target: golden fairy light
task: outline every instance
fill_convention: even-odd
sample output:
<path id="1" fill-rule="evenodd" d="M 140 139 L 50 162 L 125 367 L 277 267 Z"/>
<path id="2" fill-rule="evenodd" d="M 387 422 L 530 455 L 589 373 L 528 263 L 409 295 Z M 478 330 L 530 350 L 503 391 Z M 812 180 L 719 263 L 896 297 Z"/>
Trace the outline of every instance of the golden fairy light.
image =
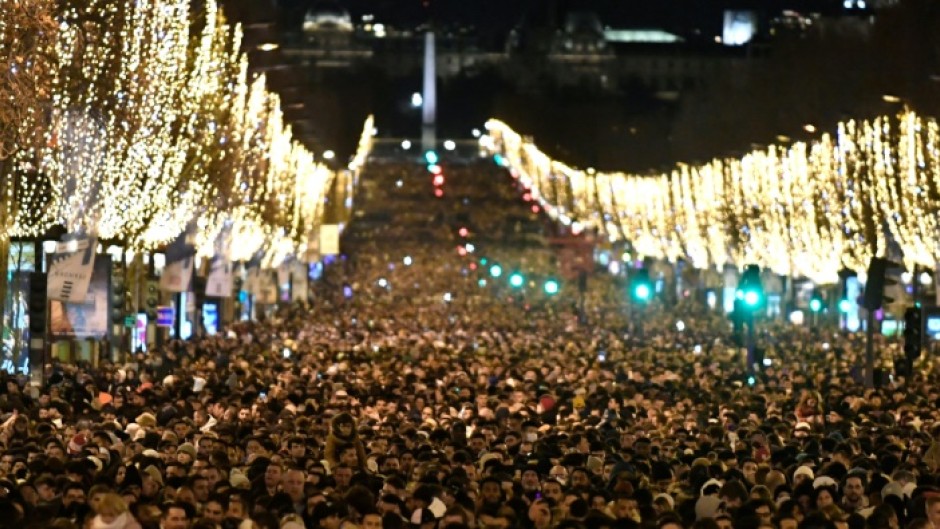
<path id="1" fill-rule="evenodd" d="M 722 268 L 726 263 L 740 267 L 751 262 L 781 275 L 807 277 L 820 284 L 835 283 L 842 268 L 863 272 L 872 256 L 885 256 L 891 241 L 899 247 L 908 269 L 915 265 L 935 267 L 940 258 L 940 232 L 936 218 L 940 210 L 940 129 L 936 121 L 906 110 L 899 115 L 840 123 L 834 135 L 825 134 L 812 144 L 798 143 L 755 150 L 738 159 L 716 159 L 697 167 L 680 164 L 670 172 L 656 175 L 587 172 L 569 167 L 549 157 L 503 122 L 492 120 L 486 124 L 488 134 L 480 145 L 492 154 L 499 154 L 521 181 L 533 187 L 533 195 L 544 199 L 548 212 L 565 221 L 578 221 L 597 228 L 612 241 L 629 240 L 638 255 L 670 260 L 685 259 L 697 268 Z"/>
<path id="2" fill-rule="evenodd" d="M 267 89 L 263 75 L 249 79 L 246 55 L 241 50 L 241 27 L 229 25 L 214 1 L 206 2 L 199 16 L 190 17 L 188 0 L 94 0 L 77 4 L 57 4 L 40 0 L 0 0 L 0 60 L 14 56 L 16 37 L 23 35 L 25 25 L 7 7 L 29 6 L 36 27 L 49 29 L 49 104 L 43 110 L 50 118 L 48 131 L 30 122 L 45 138 L 35 148 L 20 138 L 13 149 L 12 180 L 18 184 L 15 195 L 3 186 L 3 197 L 22 206 L 7 233 L 38 237 L 54 224 L 124 242 L 133 249 L 154 249 L 172 240 L 194 219 L 199 227 L 198 244 L 202 256 L 219 251 L 220 242 L 239 241 L 231 258 L 247 260 L 262 254 L 269 263 L 297 253 L 322 221 L 324 201 L 336 175 L 314 160 L 313 154 L 296 140 L 282 113 L 279 97 Z M 39 83 L 4 92 L 10 78 L 0 78 L 0 94 L 39 92 Z M 356 164 L 363 165 L 370 149 L 361 145 Z M 21 41 L 40 50 L 46 40 L 35 38 Z M 26 64 L 38 80 L 40 60 Z"/>

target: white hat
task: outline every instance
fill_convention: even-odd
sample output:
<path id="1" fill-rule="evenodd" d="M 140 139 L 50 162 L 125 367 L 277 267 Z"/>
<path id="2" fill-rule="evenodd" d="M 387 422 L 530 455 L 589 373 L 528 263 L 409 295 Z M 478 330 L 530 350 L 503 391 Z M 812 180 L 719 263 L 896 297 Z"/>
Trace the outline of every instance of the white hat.
<path id="1" fill-rule="evenodd" d="M 814 489 L 829 486 L 838 488 L 838 484 L 832 477 L 826 476 L 819 476 L 813 481 L 813 485 Z"/>
<path id="2" fill-rule="evenodd" d="M 86 459 L 92 462 L 96 468 L 96 471 L 99 472 L 103 469 L 103 464 L 102 460 L 97 457 L 93 456 L 87 456 L 87 458 Z"/>
<path id="3" fill-rule="evenodd" d="M 661 498 L 666 500 L 670 507 L 670 509 L 674 509 L 675 505 L 675 501 L 671 495 L 666 493 L 661 493 L 654 496 L 654 501 Z"/>
<path id="4" fill-rule="evenodd" d="M 700 489 L 700 495 L 704 495 L 704 490 L 713 485 L 717 485 L 720 489 L 724 483 L 718 479 L 712 478 L 705 482 Z"/>
<path id="5" fill-rule="evenodd" d="M 803 465 L 794 470 L 793 478 L 794 482 L 798 476 L 806 476 L 808 479 L 813 480 L 815 479 L 815 475 L 813 470 L 809 466 Z"/>
<path id="6" fill-rule="evenodd" d="M 883 487 L 881 493 L 882 499 L 886 498 L 890 495 L 894 495 L 902 499 L 904 495 L 903 488 L 900 483 L 895 481 L 891 481 Z"/>
<path id="7" fill-rule="evenodd" d="M 695 506 L 696 520 L 699 520 L 709 518 L 714 518 L 722 502 L 717 495 L 710 495 L 706 496 L 701 496 L 696 502 Z"/>

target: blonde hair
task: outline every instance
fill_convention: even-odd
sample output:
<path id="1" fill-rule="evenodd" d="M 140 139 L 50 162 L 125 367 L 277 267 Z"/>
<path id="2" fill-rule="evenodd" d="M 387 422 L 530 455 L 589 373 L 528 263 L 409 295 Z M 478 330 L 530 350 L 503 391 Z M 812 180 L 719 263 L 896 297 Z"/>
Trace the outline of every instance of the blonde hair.
<path id="1" fill-rule="evenodd" d="M 122 497 L 116 493 L 112 492 L 108 492 L 102 496 L 97 505 L 97 514 L 115 515 L 116 516 L 128 511 L 128 506 Z"/>

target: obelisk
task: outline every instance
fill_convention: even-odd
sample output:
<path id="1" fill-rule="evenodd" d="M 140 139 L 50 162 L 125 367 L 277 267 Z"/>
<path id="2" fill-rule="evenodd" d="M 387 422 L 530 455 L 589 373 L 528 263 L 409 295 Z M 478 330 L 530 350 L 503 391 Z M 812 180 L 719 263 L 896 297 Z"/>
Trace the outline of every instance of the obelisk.
<path id="1" fill-rule="evenodd" d="M 436 66 L 435 37 L 433 31 L 428 31 L 425 35 L 425 54 L 423 76 L 422 138 L 422 152 L 436 149 Z"/>

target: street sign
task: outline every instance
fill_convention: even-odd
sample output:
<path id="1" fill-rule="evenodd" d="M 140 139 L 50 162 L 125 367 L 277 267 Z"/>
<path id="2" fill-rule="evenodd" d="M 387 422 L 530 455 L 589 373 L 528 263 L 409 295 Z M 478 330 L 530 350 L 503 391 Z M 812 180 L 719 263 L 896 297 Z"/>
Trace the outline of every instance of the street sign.
<path id="1" fill-rule="evenodd" d="M 156 325 L 159 327 L 171 327 L 174 325 L 175 317 L 175 311 L 173 306 L 157 306 L 157 318 Z"/>
<path id="2" fill-rule="evenodd" d="M 132 328 L 135 327 L 136 323 L 136 316 L 130 315 L 129 316 L 125 316 L 124 325 L 124 326 L 128 328 Z"/>

